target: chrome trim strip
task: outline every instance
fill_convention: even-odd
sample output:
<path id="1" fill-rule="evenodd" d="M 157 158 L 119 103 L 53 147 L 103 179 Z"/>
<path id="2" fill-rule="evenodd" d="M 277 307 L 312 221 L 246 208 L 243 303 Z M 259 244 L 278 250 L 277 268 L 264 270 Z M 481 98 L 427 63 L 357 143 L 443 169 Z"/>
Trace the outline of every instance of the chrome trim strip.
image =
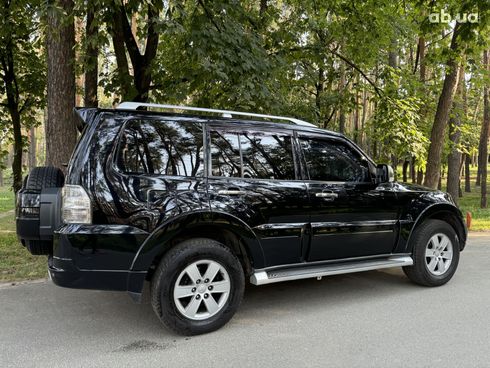
<path id="1" fill-rule="evenodd" d="M 363 227 L 371 226 L 394 225 L 396 224 L 398 220 L 375 220 L 371 221 L 365 221 L 343 222 L 312 222 L 311 225 L 313 228 L 318 227 L 348 227 L 365 226 Z"/>
<path id="2" fill-rule="evenodd" d="M 258 231 L 269 230 L 281 230 L 292 229 L 296 229 L 304 227 L 308 223 L 267 223 L 269 224 L 264 224 L 253 227 L 254 230 L 260 230 Z"/>
<path id="3" fill-rule="evenodd" d="M 53 259 L 55 259 L 63 261 L 70 261 L 71 263 L 72 259 L 70 258 L 66 258 L 55 256 L 53 254 Z"/>
<path id="4" fill-rule="evenodd" d="M 79 271 L 88 272 L 99 272 L 118 273 L 139 274 L 145 274 L 148 272 L 146 271 L 140 271 L 122 270 L 116 270 L 94 269 L 79 269 Z"/>
<path id="5" fill-rule="evenodd" d="M 291 238 L 297 238 L 301 237 L 301 234 L 296 235 L 280 236 L 273 236 L 260 238 L 260 240 L 276 239 Z"/>
<path id="6" fill-rule="evenodd" d="M 360 272 L 393 267 L 409 266 L 413 265 L 413 259 L 409 256 L 393 256 L 385 259 L 332 264 L 324 266 L 315 266 L 317 267 L 308 266 L 300 268 L 285 268 L 272 271 L 267 269 L 257 270 L 251 275 L 250 282 L 255 285 L 261 285 L 286 281 L 310 278 L 333 275 Z"/>

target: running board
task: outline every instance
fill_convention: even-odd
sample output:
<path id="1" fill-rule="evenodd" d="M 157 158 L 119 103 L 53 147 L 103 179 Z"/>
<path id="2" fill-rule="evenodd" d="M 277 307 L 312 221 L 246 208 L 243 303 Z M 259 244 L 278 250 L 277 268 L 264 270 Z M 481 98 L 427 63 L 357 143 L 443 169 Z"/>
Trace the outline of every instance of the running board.
<path id="1" fill-rule="evenodd" d="M 409 256 L 396 256 L 383 259 L 358 261 L 339 264 L 330 264 L 318 266 L 294 267 L 269 270 L 264 269 L 255 271 L 250 278 L 250 282 L 255 285 L 261 285 L 286 281 L 318 277 L 341 274 L 352 273 L 394 267 L 409 266 L 413 265 L 413 259 Z"/>

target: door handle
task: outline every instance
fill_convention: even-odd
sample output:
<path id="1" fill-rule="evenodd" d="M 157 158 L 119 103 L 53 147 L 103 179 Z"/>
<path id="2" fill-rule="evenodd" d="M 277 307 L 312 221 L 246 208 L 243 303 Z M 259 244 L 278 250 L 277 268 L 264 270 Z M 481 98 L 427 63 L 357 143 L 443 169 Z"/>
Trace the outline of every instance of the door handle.
<path id="1" fill-rule="evenodd" d="M 337 193 L 329 192 L 319 192 L 315 194 L 315 196 L 320 198 L 324 198 L 325 200 L 332 201 L 337 198 L 338 198 L 338 194 Z"/>
<path id="2" fill-rule="evenodd" d="M 242 191 L 237 189 L 230 189 L 228 190 L 219 190 L 218 193 L 220 195 L 241 195 L 245 193 L 245 192 Z"/>

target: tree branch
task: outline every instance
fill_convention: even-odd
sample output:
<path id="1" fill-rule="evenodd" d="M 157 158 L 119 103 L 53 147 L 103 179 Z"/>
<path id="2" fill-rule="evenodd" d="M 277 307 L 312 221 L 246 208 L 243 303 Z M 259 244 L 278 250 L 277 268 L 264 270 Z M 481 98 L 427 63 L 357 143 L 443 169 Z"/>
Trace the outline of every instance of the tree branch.
<path id="1" fill-rule="evenodd" d="M 22 114 L 25 108 L 26 109 L 31 103 L 31 99 L 29 96 L 24 102 L 22 106 L 19 110 L 19 114 Z"/>
<path id="2" fill-rule="evenodd" d="M 364 79 L 372 86 L 379 97 L 382 97 L 382 90 L 378 87 L 376 85 L 362 70 L 360 67 L 359 67 L 353 62 L 348 59 L 344 56 L 333 50 L 327 48 L 328 51 L 334 55 L 338 57 L 348 64 L 350 66 L 359 72 Z"/>
<path id="3" fill-rule="evenodd" d="M 148 20 L 149 24 L 148 26 L 147 37 L 144 56 L 145 64 L 149 62 L 155 58 L 157 51 L 158 43 L 159 39 L 159 35 L 155 27 L 157 22 L 156 19 L 159 15 L 159 9 L 150 3 L 148 5 Z"/>
<path id="4" fill-rule="evenodd" d="M 129 23 L 125 8 L 123 3 L 121 2 L 118 8 L 119 12 L 121 25 L 125 43 L 132 63 L 134 67 L 140 64 L 141 60 L 141 54 L 136 41 L 132 32 L 131 26 Z"/>
<path id="5" fill-rule="evenodd" d="M 220 33 L 222 32 L 220 28 L 215 21 L 213 15 L 205 5 L 203 1 L 204 0 L 198 0 L 198 4 L 202 7 L 208 18 L 212 23 L 214 26 L 218 31 Z"/>

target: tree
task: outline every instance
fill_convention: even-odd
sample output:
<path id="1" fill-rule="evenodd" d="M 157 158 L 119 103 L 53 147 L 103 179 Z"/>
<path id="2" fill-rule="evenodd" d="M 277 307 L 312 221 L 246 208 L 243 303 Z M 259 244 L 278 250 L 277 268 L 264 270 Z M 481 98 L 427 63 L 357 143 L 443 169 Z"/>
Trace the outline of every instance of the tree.
<path id="1" fill-rule="evenodd" d="M 84 103 L 86 107 L 98 107 L 98 101 L 97 90 L 98 86 L 98 64 L 99 42 L 98 38 L 99 28 L 98 22 L 96 18 L 96 13 L 98 8 L 98 4 L 96 0 L 88 0 L 86 7 L 86 19 L 85 38 L 86 48 L 85 52 L 84 89 Z"/>
<path id="2" fill-rule="evenodd" d="M 140 11 L 139 2 L 124 2 L 120 0 L 115 0 L 109 2 L 106 8 L 106 23 L 110 31 L 112 38 L 114 51 L 116 56 L 118 80 L 120 85 L 120 92 L 123 100 L 130 100 L 142 102 L 146 102 L 148 99 L 153 76 L 153 63 L 157 53 L 159 38 L 159 32 L 158 27 L 159 19 L 159 15 L 162 5 L 158 2 L 145 2 L 142 7 L 146 7 L 146 19 L 147 21 L 145 43 L 145 49 L 143 53 L 140 50 L 137 37 L 133 32 L 128 16 L 130 17 L 136 12 Z M 126 54 L 128 54 L 131 62 L 132 75 L 131 77 L 130 70 Z"/>
<path id="3" fill-rule="evenodd" d="M 460 30 L 460 23 L 456 23 L 453 30 L 453 34 L 450 47 L 450 55 L 446 64 L 446 73 L 441 93 L 438 102 L 437 109 L 435 115 L 430 138 L 431 142 L 429 148 L 427 162 L 427 166 L 424 185 L 432 188 L 436 188 L 439 182 L 441 165 L 441 158 L 444 142 L 444 138 L 450 110 L 456 90 L 458 80 L 459 70 L 458 62 L 459 50 L 458 38 Z"/>
<path id="4" fill-rule="evenodd" d="M 484 106 L 483 119 L 480 138 L 479 153 L 479 157 L 478 164 L 481 177 L 481 208 L 487 208 L 487 175 L 488 153 L 488 142 L 490 135 L 490 110 L 489 91 L 487 83 L 485 83 L 483 88 L 484 92 Z M 489 51 L 485 50 L 483 53 L 483 68 L 488 74 L 489 68 Z"/>
<path id="5" fill-rule="evenodd" d="M 0 119 L 2 127 L 12 134 L 14 155 L 12 163 L 13 183 L 14 191 L 18 191 L 22 184 L 22 159 L 24 146 L 27 141 L 22 134 L 22 127 L 29 128 L 36 124 L 35 115 L 35 108 L 43 106 L 43 91 L 45 83 L 45 77 L 40 50 L 34 46 L 39 38 L 38 28 L 40 19 L 36 13 L 38 3 L 34 2 L 14 1 L 2 0 L 0 10 L 0 75 L 2 82 L 0 86 L 0 109 L 8 113 L 8 119 Z"/>
<path id="6" fill-rule="evenodd" d="M 447 188 L 447 192 L 452 196 L 453 200 L 457 203 L 459 199 L 460 187 L 461 162 L 462 156 L 459 146 L 461 135 L 462 116 L 464 115 L 463 95 L 464 91 L 464 69 L 460 66 L 457 95 L 453 102 L 452 113 L 449 122 L 449 139 L 451 143 L 450 152 L 448 156 Z"/>
<path id="7" fill-rule="evenodd" d="M 77 136 L 75 117 L 73 111 L 75 100 L 75 70 L 74 66 L 75 58 L 75 36 L 73 16 L 74 4 L 72 0 L 56 0 L 48 4 L 47 15 L 47 31 L 46 38 L 47 60 L 47 100 L 48 112 L 46 124 L 46 164 L 64 169 L 76 144 Z"/>

